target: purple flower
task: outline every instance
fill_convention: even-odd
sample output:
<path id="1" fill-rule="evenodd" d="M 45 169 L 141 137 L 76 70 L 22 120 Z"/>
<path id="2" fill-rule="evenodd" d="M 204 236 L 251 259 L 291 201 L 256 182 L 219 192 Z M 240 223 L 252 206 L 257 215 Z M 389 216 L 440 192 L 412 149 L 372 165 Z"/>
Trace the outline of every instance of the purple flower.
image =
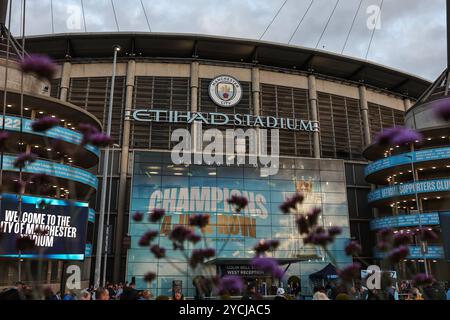
<path id="1" fill-rule="evenodd" d="M 265 241 L 267 240 L 261 240 L 258 244 L 254 249 L 257 255 L 260 255 L 272 250 L 276 250 L 278 247 L 280 243 L 278 240 L 271 240 Z"/>
<path id="2" fill-rule="evenodd" d="M 296 221 L 297 227 L 300 234 L 300 235 L 307 234 L 308 234 L 310 230 L 309 227 L 308 220 L 305 215 L 301 215 Z"/>
<path id="3" fill-rule="evenodd" d="M 165 210 L 164 209 L 160 209 L 156 208 L 154 209 L 153 209 L 150 215 L 150 218 L 149 218 L 151 222 L 155 223 L 159 221 L 163 218 L 165 214 Z"/>
<path id="4" fill-rule="evenodd" d="M 175 243 L 181 244 L 184 243 L 193 232 L 192 230 L 183 226 L 176 226 L 172 231 L 169 236 L 169 239 L 173 241 Z"/>
<path id="5" fill-rule="evenodd" d="M 307 216 L 308 222 L 310 226 L 311 227 L 315 227 L 313 226 L 317 225 L 319 217 L 321 213 L 322 212 L 320 208 L 313 208 Z"/>
<path id="6" fill-rule="evenodd" d="M 219 280 L 219 283 L 217 287 L 218 293 L 218 294 L 222 296 L 225 295 L 229 295 L 238 294 L 243 291 L 244 287 L 244 282 L 242 278 L 237 276 L 226 276 Z"/>
<path id="7" fill-rule="evenodd" d="M 414 282 L 416 286 L 425 286 L 433 284 L 435 281 L 435 280 L 432 276 L 421 273 L 416 275 L 413 281 Z"/>
<path id="8" fill-rule="evenodd" d="M 376 246 L 378 250 L 383 251 L 381 252 L 385 252 L 389 250 L 389 246 L 390 247 L 388 242 L 384 241 L 379 241 L 381 242 L 378 242 Z"/>
<path id="9" fill-rule="evenodd" d="M 96 133 L 86 137 L 86 139 L 87 143 L 97 147 L 106 147 L 112 144 L 113 142 L 112 138 L 109 136 L 103 133 Z"/>
<path id="10" fill-rule="evenodd" d="M 132 215 L 134 216 L 132 217 L 135 222 L 139 222 L 143 221 L 143 219 L 144 215 L 140 212 L 136 212 Z"/>
<path id="11" fill-rule="evenodd" d="M 397 248 L 401 246 L 407 245 L 411 243 L 411 237 L 409 234 L 403 233 L 398 233 L 394 235 L 394 241 L 393 239 L 394 248 Z"/>
<path id="12" fill-rule="evenodd" d="M 297 209 L 297 205 L 302 203 L 304 199 L 304 197 L 302 194 L 298 193 L 291 197 L 286 199 L 284 203 L 280 206 L 280 210 L 285 214 L 287 214 L 291 212 L 291 210 L 295 210 L 294 211 Z"/>
<path id="13" fill-rule="evenodd" d="M 278 279 L 282 279 L 284 275 L 284 272 L 280 267 L 278 263 L 275 259 L 263 257 L 257 257 L 252 260 L 251 265 L 257 269 L 261 270 L 272 275 L 273 276 Z"/>
<path id="14" fill-rule="evenodd" d="M 199 228 L 202 229 L 208 226 L 210 221 L 210 215 L 204 215 L 200 214 L 198 215 L 194 215 L 190 217 L 189 218 L 189 224 L 190 226 L 194 226 Z"/>
<path id="15" fill-rule="evenodd" d="M 324 230 L 324 229 L 320 227 L 315 229 L 315 231 L 311 232 L 308 236 L 304 238 L 304 243 L 307 244 L 311 244 L 315 245 L 322 246 L 324 247 L 333 242 L 334 238 L 334 237 Z"/>
<path id="16" fill-rule="evenodd" d="M 397 127 L 393 128 L 386 129 L 376 136 L 375 143 L 381 146 L 403 145 L 409 143 L 413 143 L 417 141 L 422 141 L 423 135 L 415 130 L 403 127 Z"/>
<path id="17" fill-rule="evenodd" d="M 94 126 L 90 124 L 82 123 L 81 125 L 80 123 L 78 127 L 80 132 L 85 136 L 89 136 L 94 134 L 99 133 L 99 130 Z"/>
<path id="18" fill-rule="evenodd" d="M 151 272 L 147 273 L 144 277 L 144 281 L 148 282 L 146 283 L 150 283 L 152 282 L 156 279 L 157 275 L 155 273 Z"/>
<path id="19" fill-rule="evenodd" d="M 230 199 L 227 200 L 227 202 L 235 208 L 236 212 L 240 212 L 247 207 L 248 203 L 248 199 L 242 196 L 234 195 L 232 195 Z"/>
<path id="20" fill-rule="evenodd" d="M 59 119 L 48 116 L 44 116 L 39 119 L 34 121 L 31 125 L 32 126 L 32 130 L 36 132 L 44 132 L 49 130 L 53 128 L 58 125 L 59 125 L 60 121 Z"/>
<path id="21" fill-rule="evenodd" d="M 32 153 L 23 153 L 18 155 L 14 163 L 14 167 L 21 169 L 22 169 L 28 164 L 34 163 L 37 159 L 37 155 Z"/>
<path id="22" fill-rule="evenodd" d="M 46 79 L 50 81 L 54 78 L 57 68 L 56 64 L 48 56 L 36 54 L 32 54 L 25 57 L 20 61 L 21 70 L 25 73 L 32 73 L 36 74 L 39 78 Z"/>
<path id="23" fill-rule="evenodd" d="M 205 260 L 214 257 L 216 253 L 214 249 L 209 248 L 207 249 L 197 249 L 192 251 L 192 254 L 189 262 L 190 266 L 194 269 L 200 264 L 204 263 Z"/>
<path id="24" fill-rule="evenodd" d="M 26 251 L 33 250 L 35 247 L 35 241 L 28 236 L 23 237 L 19 238 L 16 241 L 16 247 L 18 251 Z"/>
<path id="25" fill-rule="evenodd" d="M 361 246 L 358 242 L 354 241 L 351 241 L 346 247 L 345 249 L 346 255 L 351 256 L 355 256 L 359 255 L 362 251 L 362 247 Z"/>
<path id="26" fill-rule="evenodd" d="M 149 246 L 152 241 L 157 237 L 159 233 L 156 231 L 148 231 L 141 237 L 138 243 L 140 247 L 141 245 L 142 247 L 146 246 Z"/>
<path id="27" fill-rule="evenodd" d="M 336 226 L 334 227 L 330 227 L 328 230 L 329 235 L 333 237 L 337 236 L 341 234 L 342 234 L 342 228 L 340 227 L 336 227 Z"/>
<path id="28" fill-rule="evenodd" d="M 192 233 L 187 236 L 186 240 L 194 244 L 194 245 L 201 241 L 202 237 L 194 233 Z"/>
<path id="29" fill-rule="evenodd" d="M 150 250 L 154 254 L 157 259 L 161 259 L 165 257 L 166 255 L 166 249 L 161 247 L 157 245 L 153 245 Z"/>
<path id="30" fill-rule="evenodd" d="M 354 263 L 347 266 L 340 270 L 338 270 L 338 274 L 341 279 L 345 282 L 351 282 L 351 281 L 360 277 L 361 264 L 357 263 Z"/>
<path id="31" fill-rule="evenodd" d="M 446 121 L 450 121 L 450 100 L 448 99 L 442 99 L 434 102 L 433 102 L 432 106 L 434 114 L 438 117 Z"/>
<path id="32" fill-rule="evenodd" d="M 409 248 L 406 246 L 401 246 L 401 247 L 394 249 L 388 254 L 388 257 L 393 264 L 398 263 L 402 260 L 403 260 L 409 256 L 410 252 Z"/>
<path id="33" fill-rule="evenodd" d="M 7 131 L 1 131 L 0 134 L 0 150 L 3 150 L 10 135 Z"/>

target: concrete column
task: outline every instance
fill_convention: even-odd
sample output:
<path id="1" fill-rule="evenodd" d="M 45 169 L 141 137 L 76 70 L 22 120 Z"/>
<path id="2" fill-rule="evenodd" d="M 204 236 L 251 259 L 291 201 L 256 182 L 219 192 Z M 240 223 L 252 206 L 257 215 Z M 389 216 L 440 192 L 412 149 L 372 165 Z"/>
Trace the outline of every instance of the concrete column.
<path id="1" fill-rule="evenodd" d="M 70 86 L 71 70 L 71 66 L 72 66 L 70 62 L 64 62 L 62 70 L 61 80 L 60 89 L 60 100 L 67 101 L 68 95 L 68 91 Z"/>
<path id="2" fill-rule="evenodd" d="M 199 82 L 199 62 L 195 61 L 191 62 L 190 75 L 190 80 L 191 102 L 191 112 L 198 112 L 199 110 L 198 96 Z M 199 139 L 202 139 L 202 135 L 199 135 L 201 128 L 201 124 L 194 122 L 191 125 L 191 144 L 192 142 L 191 149 L 195 152 L 202 152 L 201 148 L 201 144 Z"/>
<path id="3" fill-rule="evenodd" d="M 114 244 L 115 250 L 113 276 L 115 282 L 121 281 L 120 276 L 120 270 L 122 258 L 123 227 L 126 222 L 124 220 L 125 212 L 127 180 L 128 171 L 130 131 L 131 129 L 131 116 L 133 105 L 133 97 L 135 82 L 136 61 L 130 59 L 127 66 L 126 89 L 125 114 L 125 118 L 123 126 L 122 145 L 120 164 L 119 191 L 118 194 L 118 206 L 115 237 Z"/>
<path id="4" fill-rule="evenodd" d="M 7 14 L 8 8 L 8 0 L 0 0 L 0 24 L 2 24 L 6 25 Z"/>
<path id="5" fill-rule="evenodd" d="M 408 98 L 404 98 L 404 107 L 406 113 L 412 106 L 411 100 Z"/>
<path id="6" fill-rule="evenodd" d="M 319 118 L 318 114 L 317 99 L 316 79 L 314 75 L 312 74 L 308 76 L 309 97 L 309 101 L 311 108 L 311 120 L 317 122 Z M 320 132 L 314 132 L 313 135 L 313 152 L 314 158 L 318 159 L 321 157 L 320 148 Z"/>
<path id="7" fill-rule="evenodd" d="M 370 131 L 369 116 L 369 110 L 367 98 L 367 94 L 366 87 L 362 84 L 359 88 L 359 92 L 360 106 L 362 119 L 363 123 L 364 141 L 365 146 L 369 146 L 370 145 L 372 140 Z"/>
<path id="8" fill-rule="evenodd" d="M 251 74 L 252 82 L 252 103 L 254 110 L 254 115 L 258 116 L 261 115 L 260 93 L 261 89 L 260 82 L 260 71 L 258 67 L 253 67 L 252 70 L 252 76 Z"/>

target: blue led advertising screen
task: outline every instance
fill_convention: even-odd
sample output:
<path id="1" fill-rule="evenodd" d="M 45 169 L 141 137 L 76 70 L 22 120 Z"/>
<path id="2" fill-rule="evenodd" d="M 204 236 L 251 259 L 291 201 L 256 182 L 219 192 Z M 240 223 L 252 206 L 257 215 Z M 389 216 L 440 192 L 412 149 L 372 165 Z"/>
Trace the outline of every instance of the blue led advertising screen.
<path id="1" fill-rule="evenodd" d="M 30 196 L 22 196 L 22 204 L 20 208 L 18 195 L 2 194 L 0 202 L 0 257 L 7 258 L 39 258 L 61 260 L 85 260 L 86 234 L 89 213 L 88 203 L 34 197 Z M 18 240 L 25 237 L 34 240 L 34 248 L 18 252 Z"/>

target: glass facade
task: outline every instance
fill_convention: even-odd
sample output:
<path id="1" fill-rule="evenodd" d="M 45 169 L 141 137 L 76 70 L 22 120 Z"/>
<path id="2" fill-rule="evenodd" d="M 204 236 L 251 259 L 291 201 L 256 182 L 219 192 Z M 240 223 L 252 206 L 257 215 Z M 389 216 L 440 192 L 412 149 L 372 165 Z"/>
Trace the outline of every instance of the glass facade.
<path id="1" fill-rule="evenodd" d="M 173 281 L 182 281 L 183 293 L 187 296 L 193 296 L 192 277 L 199 274 L 199 270 L 189 270 L 187 263 L 180 251 L 173 251 L 171 243 L 167 236 L 175 225 L 186 225 L 190 214 L 207 213 L 211 215 L 211 221 L 206 233 L 208 247 L 212 247 L 219 253 L 217 259 L 248 261 L 254 256 L 253 248 L 261 239 L 279 239 L 281 244 L 274 257 L 294 259 L 312 255 L 317 256 L 312 260 L 293 264 L 288 268 L 286 279 L 292 276 L 301 277 L 304 290 L 309 288 L 308 276 L 326 266 L 330 260 L 322 251 L 310 246 L 304 246 L 301 238 L 296 230 L 294 217 L 283 215 L 279 209 L 280 204 L 289 196 L 297 192 L 302 192 L 307 196 L 301 210 L 307 211 L 314 207 L 322 208 L 321 224 L 326 227 L 339 226 L 343 228 L 344 232 L 329 249 L 340 265 L 351 263 L 351 258 L 346 257 L 343 250 L 350 236 L 346 187 L 343 161 L 284 158 L 280 159 L 280 169 L 277 175 L 269 177 L 262 177 L 259 168 L 248 166 L 221 166 L 173 165 L 169 153 L 147 152 L 134 152 L 134 163 L 131 200 L 131 213 L 138 212 L 148 213 L 154 208 L 165 208 L 166 216 L 161 224 L 150 224 L 146 218 L 143 222 L 135 222 L 130 218 L 131 247 L 128 252 L 127 271 L 128 281 L 135 280 L 140 290 L 149 287 L 142 278 L 149 271 L 157 273 L 158 277 L 151 287 L 152 292 L 157 295 L 171 295 Z M 157 261 L 147 247 L 143 248 L 138 245 L 140 237 L 148 230 L 160 230 L 160 237 L 156 240 L 159 245 L 166 248 L 171 264 L 165 260 Z M 239 215 L 233 214 L 232 209 L 225 201 L 233 194 L 245 195 L 249 200 L 249 207 Z M 199 249 L 206 244 L 197 244 Z M 188 254 L 193 247 L 187 247 Z M 216 272 L 215 266 L 211 268 Z"/>

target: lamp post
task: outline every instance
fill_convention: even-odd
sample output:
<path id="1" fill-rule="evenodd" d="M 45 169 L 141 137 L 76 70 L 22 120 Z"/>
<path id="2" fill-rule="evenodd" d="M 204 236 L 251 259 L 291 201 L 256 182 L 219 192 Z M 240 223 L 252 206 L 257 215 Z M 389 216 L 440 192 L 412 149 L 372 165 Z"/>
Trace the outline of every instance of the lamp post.
<path id="1" fill-rule="evenodd" d="M 425 270 L 425 274 L 428 275 L 429 274 L 427 261 L 425 249 L 426 243 L 423 239 L 422 234 L 423 224 L 422 226 L 420 203 L 417 188 L 417 182 L 418 178 L 416 174 L 417 174 L 415 168 L 413 155 L 415 150 L 413 144 L 411 144 L 411 155 L 407 155 L 407 157 L 411 159 L 411 164 L 412 172 L 413 176 L 414 190 L 416 201 L 416 206 L 418 211 L 419 223 L 420 232 L 419 236 L 420 242 L 420 248 L 424 263 Z"/>
<path id="2" fill-rule="evenodd" d="M 106 224 L 107 228 L 106 229 L 105 240 L 104 253 L 103 268 L 103 272 L 102 285 L 105 286 L 106 284 L 107 260 L 108 254 L 108 244 L 110 236 L 110 224 L 111 208 L 112 186 L 113 175 L 114 165 L 114 158 L 115 150 L 116 148 L 120 148 L 120 146 L 116 144 L 114 144 L 112 148 L 112 156 L 110 170 L 109 181 L 108 204 L 108 211 L 107 215 Z"/>
<path id="3" fill-rule="evenodd" d="M 109 146 L 105 148 L 103 167 L 101 196 L 99 218 L 99 223 L 97 237 L 97 243 L 95 264 L 94 283 L 94 287 L 98 288 L 100 284 L 101 268 L 101 263 L 103 248 L 103 244 L 104 222 L 106 199 L 107 185 L 107 177 L 108 171 L 110 150 Z M 113 67 L 111 85 L 110 94 L 108 115 L 107 130 L 106 134 L 110 137 L 111 133 L 112 109 L 113 105 L 114 91 L 116 72 L 117 58 L 118 53 L 122 48 L 116 44 L 113 48 L 114 53 L 113 62 Z"/>

